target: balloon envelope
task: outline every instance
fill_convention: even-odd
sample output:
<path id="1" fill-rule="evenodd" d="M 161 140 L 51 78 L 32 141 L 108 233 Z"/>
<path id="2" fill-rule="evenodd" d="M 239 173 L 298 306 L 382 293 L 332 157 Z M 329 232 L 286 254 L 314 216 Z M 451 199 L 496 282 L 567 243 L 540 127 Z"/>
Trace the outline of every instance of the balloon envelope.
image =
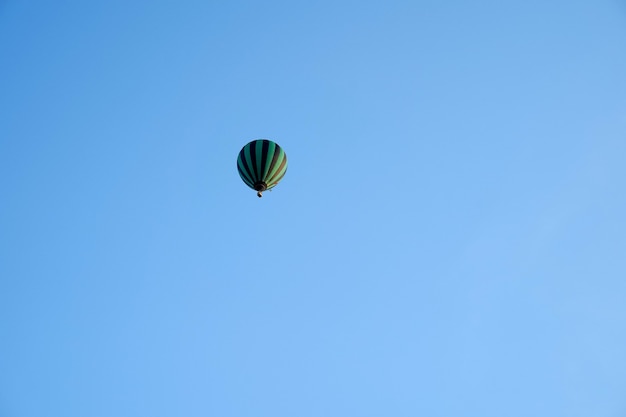
<path id="1" fill-rule="evenodd" d="M 257 194 L 260 198 L 262 191 L 274 188 L 284 176 L 287 170 L 287 158 L 285 152 L 279 145 L 272 141 L 265 139 L 258 139 L 250 142 L 241 149 L 237 161 L 237 166 L 239 174 L 243 181 L 251 188 L 257 191 Z"/>

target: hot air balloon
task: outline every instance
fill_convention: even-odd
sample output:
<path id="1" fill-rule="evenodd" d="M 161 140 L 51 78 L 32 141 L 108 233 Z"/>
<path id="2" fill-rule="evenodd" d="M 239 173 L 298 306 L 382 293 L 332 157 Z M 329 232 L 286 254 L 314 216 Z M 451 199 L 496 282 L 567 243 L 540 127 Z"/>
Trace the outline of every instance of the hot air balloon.
<path id="1" fill-rule="evenodd" d="M 263 139 L 258 139 L 250 142 L 242 148 L 238 156 L 237 163 L 238 172 L 243 181 L 251 188 L 257 191 L 257 196 L 262 198 L 262 192 L 271 189 L 277 185 L 279 181 L 283 178 L 287 170 L 287 158 L 283 149 L 277 144 L 269 140 Z"/>

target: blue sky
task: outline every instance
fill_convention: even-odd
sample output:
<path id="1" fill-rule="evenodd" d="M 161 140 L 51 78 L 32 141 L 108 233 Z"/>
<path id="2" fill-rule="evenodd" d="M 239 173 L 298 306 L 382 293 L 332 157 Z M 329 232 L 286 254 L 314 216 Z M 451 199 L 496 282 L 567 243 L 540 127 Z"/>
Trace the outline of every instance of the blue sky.
<path id="1" fill-rule="evenodd" d="M 52 2 L 0 1 L 0 417 L 250 416 L 517 416 L 618 417 L 626 415 L 626 52 L 626 4 L 616 1 L 412 1 Z M 235 160 L 241 147 L 256 137 L 275 140 L 286 150 L 290 168 L 280 185 L 260 199 L 238 177 Z"/>

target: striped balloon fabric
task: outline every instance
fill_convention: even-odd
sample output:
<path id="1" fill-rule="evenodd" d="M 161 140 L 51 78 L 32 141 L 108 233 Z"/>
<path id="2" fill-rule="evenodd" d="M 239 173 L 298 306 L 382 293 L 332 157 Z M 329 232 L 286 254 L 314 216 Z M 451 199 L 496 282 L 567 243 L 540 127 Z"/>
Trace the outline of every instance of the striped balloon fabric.
<path id="1" fill-rule="evenodd" d="M 285 153 L 279 145 L 269 140 L 262 139 L 252 141 L 243 147 L 240 152 L 237 161 L 237 166 L 239 174 L 243 181 L 251 188 L 257 191 L 257 196 L 262 198 L 262 192 L 266 190 L 271 189 L 283 178 L 287 170 L 287 158 Z"/>

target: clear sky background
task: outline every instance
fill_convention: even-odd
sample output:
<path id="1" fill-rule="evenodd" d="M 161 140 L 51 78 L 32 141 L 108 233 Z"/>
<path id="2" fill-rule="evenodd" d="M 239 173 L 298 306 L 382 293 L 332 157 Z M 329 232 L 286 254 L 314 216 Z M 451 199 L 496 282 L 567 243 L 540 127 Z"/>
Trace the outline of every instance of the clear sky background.
<path id="1" fill-rule="evenodd" d="M 341 416 L 626 417 L 626 3 L 606 0 L 454 1 L 5 1 L 0 2 L 0 417 L 132 417 L 136 416 L 297 417 Z M 290 167 L 283 181 L 260 200 L 238 177 L 235 160 L 241 147 L 256 137 L 275 140 L 286 150 Z"/>

